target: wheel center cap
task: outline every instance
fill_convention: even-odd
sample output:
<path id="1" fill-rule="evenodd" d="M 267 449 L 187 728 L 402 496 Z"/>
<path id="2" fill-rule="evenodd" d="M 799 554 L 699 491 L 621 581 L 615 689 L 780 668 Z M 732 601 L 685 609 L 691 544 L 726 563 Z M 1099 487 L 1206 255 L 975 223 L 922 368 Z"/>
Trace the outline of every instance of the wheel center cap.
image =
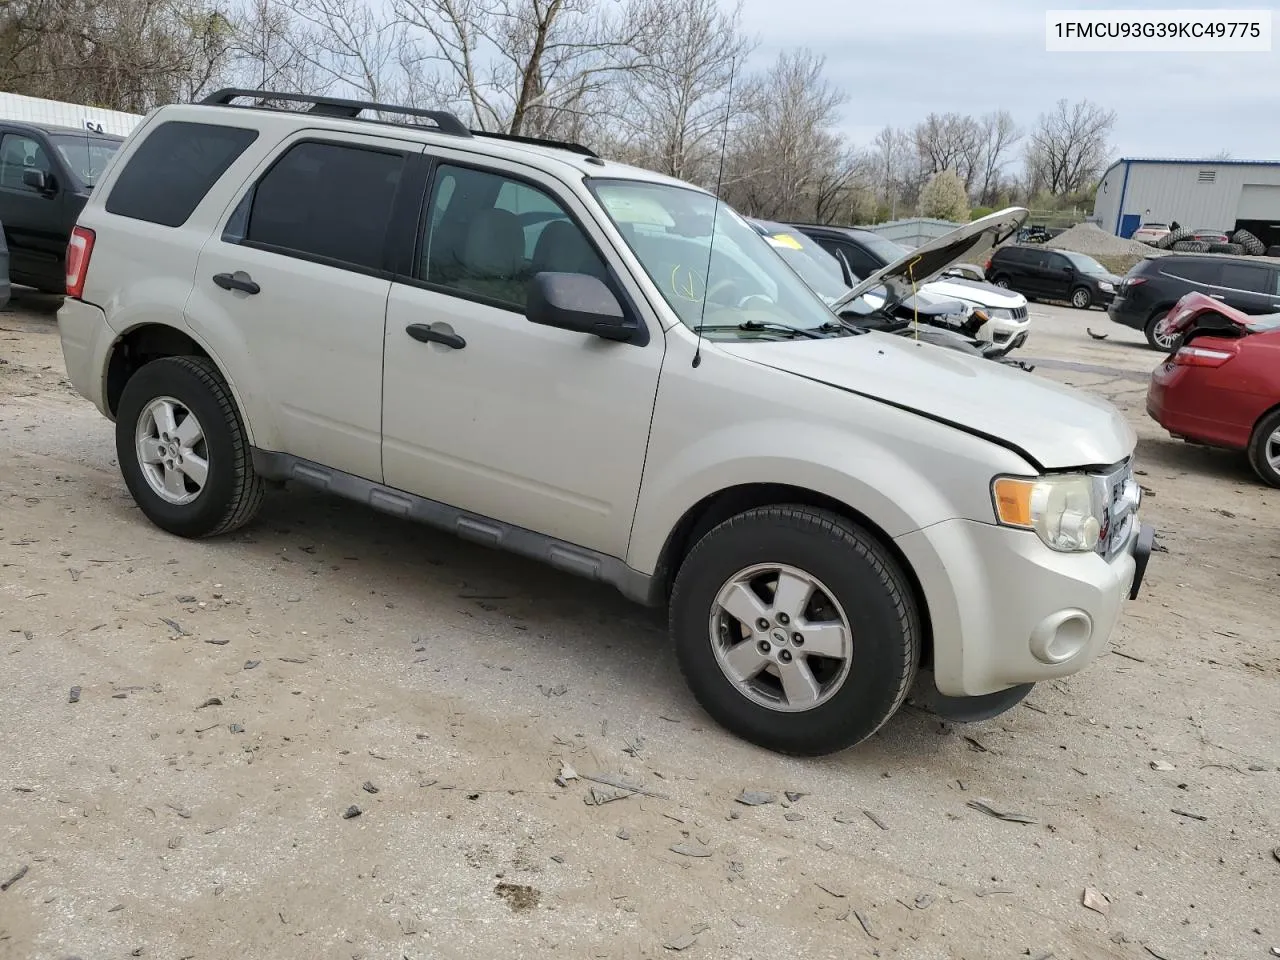
<path id="1" fill-rule="evenodd" d="M 774 642 L 780 645 L 785 645 L 787 641 L 787 635 L 781 631 L 776 631 L 771 635 Z"/>

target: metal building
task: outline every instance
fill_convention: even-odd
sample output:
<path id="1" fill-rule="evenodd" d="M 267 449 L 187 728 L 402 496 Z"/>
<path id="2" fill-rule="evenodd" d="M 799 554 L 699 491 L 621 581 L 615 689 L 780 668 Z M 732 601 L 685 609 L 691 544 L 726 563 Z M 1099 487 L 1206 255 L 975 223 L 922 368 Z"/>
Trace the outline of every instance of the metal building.
<path id="1" fill-rule="evenodd" d="M 1238 229 L 1247 229 L 1269 245 L 1280 244 L 1280 161 L 1271 161 L 1123 158 L 1112 164 L 1103 174 L 1095 200 L 1094 218 L 1102 228 L 1122 237 L 1129 237 L 1145 222 L 1169 224 L 1176 221 L 1180 226 L 1195 229 L 1215 229 L 1229 234 Z"/>
<path id="2" fill-rule="evenodd" d="M 9 93 L 0 92 L 0 119 L 30 123 L 92 129 L 98 132 L 127 136 L 144 117 L 140 115 L 94 107 Z"/>

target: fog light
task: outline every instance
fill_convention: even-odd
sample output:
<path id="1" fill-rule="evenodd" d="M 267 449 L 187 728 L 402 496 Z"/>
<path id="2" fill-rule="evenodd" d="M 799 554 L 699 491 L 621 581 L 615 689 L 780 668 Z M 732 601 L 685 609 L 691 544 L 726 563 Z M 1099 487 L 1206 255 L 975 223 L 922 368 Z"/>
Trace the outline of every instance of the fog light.
<path id="1" fill-rule="evenodd" d="M 1076 609 L 1069 609 L 1056 612 L 1042 620 L 1031 633 L 1029 646 L 1032 653 L 1038 660 L 1051 665 L 1061 664 L 1075 656 L 1086 646 L 1092 634 L 1092 621 L 1086 612 Z"/>

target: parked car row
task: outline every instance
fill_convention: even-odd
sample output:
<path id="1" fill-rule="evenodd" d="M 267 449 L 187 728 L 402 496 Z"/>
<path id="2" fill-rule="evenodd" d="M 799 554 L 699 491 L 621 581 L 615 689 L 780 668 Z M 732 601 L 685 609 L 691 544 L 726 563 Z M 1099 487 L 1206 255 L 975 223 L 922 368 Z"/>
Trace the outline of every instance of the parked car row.
<path id="1" fill-rule="evenodd" d="M 200 104 L 163 105 L 138 126 L 95 187 L 74 228 L 58 320 L 70 383 L 114 423 L 119 470 L 143 515 L 160 528 L 189 539 L 226 534 L 253 519 L 268 480 L 305 483 L 614 585 L 631 599 L 665 608 L 680 667 L 699 702 L 719 723 L 752 742 L 793 754 L 824 754 L 869 738 L 898 710 L 922 670 L 926 700 L 942 715 L 974 720 L 1011 709 L 1039 682 L 1079 672 L 1105 648 L 1125 598 L 1138 595 L 1154 532 L 1140 521 L 1134 431 L 1109 402 L 1002 365 L 840 321 L 842 303 L 882 287 L 885 304 L 907 302 L 919 286 L 967 255 L 979 256 L 1024 224 L 1028 211 L 1014 207 L 975 221 L 876 270 L 828 304 L 744 220 L 698 187 L 599 157 L 581 146 L 472 132 L 450 113 L 276 92 L 224 90 Z M 309 112 L 249 106 L 298 100 Z M 388 123 L 395 111 L 425 123 Z"/>

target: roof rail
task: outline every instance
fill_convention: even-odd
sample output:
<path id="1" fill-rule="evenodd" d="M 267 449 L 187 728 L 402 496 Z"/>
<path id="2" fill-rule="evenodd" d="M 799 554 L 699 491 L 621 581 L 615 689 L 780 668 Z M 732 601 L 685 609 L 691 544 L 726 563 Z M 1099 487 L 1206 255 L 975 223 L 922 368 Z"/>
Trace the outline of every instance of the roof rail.
<path id="1" fill-rule="evenodd" d="M 463 137 L 471 137 L 472 133 L 456 116 L 445 111 L 430 110 L 387 104 L 330 97 L 238 88 L 224 88 L 206 96 L 199 102 L 208 105 L 241 106 L 232 101 L 249 96 L 259 101 L 255 108 L 261 108 L 264 101 L 282 101 L 311 104 L 308 112 L 326 116 L 357 119 L 362 111 L 367 110 L 428 119 L 433 121 L 440 132 Z"/>
<path id="2" fill-rule="evenodd" d="M 598 154 L 578 143 L 508 134 L 470 130 L 453 114 L 446 111 L 421 109 L 375 102 L 243 88 L 224 88 L 208 95 L 198 102 L 205 105 L 244 106 L 232 102 L 241 98 L 253 98 L 259 102 L 252 107 L 265 110 L 265 101 L 283 101 L 310 104 L 309 113 L 358 120 L 361 112 L 366 110 L 430 119 L 441 133 L 464 137 L 476 136 L 518 143 L 551 147 L 598 160 Z"/>
<path id="3" fill-rule="evenodd" d="M 561 149 L 594 159 L 599 159 L 598 154 L 587 147 L 574 142 L 484 131 L 473 131 L 472 135 L 477 136 L 524 144 L 546 146 Z"/>

